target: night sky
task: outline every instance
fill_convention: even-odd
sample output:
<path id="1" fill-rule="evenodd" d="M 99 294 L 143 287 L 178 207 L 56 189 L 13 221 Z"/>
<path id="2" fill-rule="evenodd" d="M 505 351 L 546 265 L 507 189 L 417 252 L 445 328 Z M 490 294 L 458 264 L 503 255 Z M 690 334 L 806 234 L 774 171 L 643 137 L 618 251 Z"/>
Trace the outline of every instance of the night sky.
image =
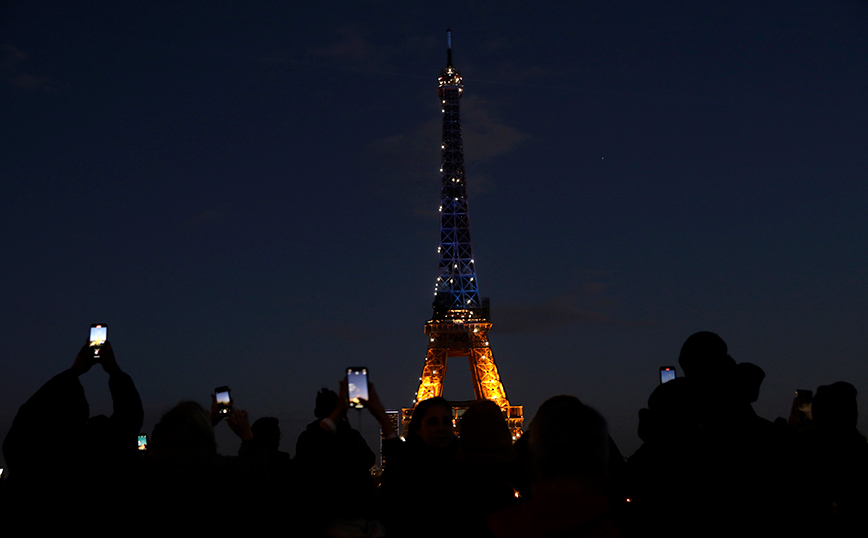
<path id="1" fill-rule="evenodd" d="M 597 2 L 94 2 L 6 1 L 0 8 L 0 220 L 4 256 L 0 353 L 0 435 L 5 435 L 19 406 L 49 378 L 70 366 L 92 323 L 106 323 L 120 366 L 134 377 L 145 404 L 148 433 L 162 413 L 184 398 L 206 403 L 215 386 L 230 385 L 238 408 L 281 419 L 285 449 L 295 454 L 295 438 L 311 419 L 316 389 L 336 386 L 347 365 L 366 365 L 386 407 L 410 406 L 423 364 L 437 268 L 440 120 L 437 79 L 445 63 L 445 29 L 453 28 L 454 64 L 465 80 L 462 116 L 471 226 L 480 294 L 491 299 L 491 346 L 511 403 L 524 406 L 527 419 L 548 396 L 571 393 L 602 412 L 623 452 L 636 450 L 637 412 L 657 383 L 657 367 L 675 363 L 683 340 L 700 329 L 719 333 L 735 359 L 759 364 L 768 374 L 756 410 L 768 419 L 788 415 L 793 391 L 847 379 L 860 390 L 860 408 L 868 418 L 868 225 L 868 1 L 639 2 Z M 452 359 L 444 396 L 459 400 L 472 398 L 469 368 L 461 359 Z M 105 374 L 97 367 L 83 378 L 93 414 L 111 410 Z M 236 447 L 225 425 L 218 426 L 221 453 L 232 454 Z M 351 422 L 372 436 L 376 421 L 351 411 Z"/>

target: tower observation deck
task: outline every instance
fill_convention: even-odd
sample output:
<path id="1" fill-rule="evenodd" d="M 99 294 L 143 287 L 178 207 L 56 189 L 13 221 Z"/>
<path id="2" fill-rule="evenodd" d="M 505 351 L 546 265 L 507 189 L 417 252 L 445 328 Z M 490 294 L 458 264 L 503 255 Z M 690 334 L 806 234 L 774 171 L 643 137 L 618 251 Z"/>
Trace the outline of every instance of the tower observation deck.
<path id="1" fill-rule="evenodd" d="M 429 338 L 427 354 L 414 404 L 431 397 L 442 396 L 448 357 L 465 356 L 469 359 L 475 399 L 488 399 L 499 405 L 515 438 L 522 434 L 522 407 L 510 404 L 496 367 L 488 338 L 488 331 L 492 326 L 488 299 L 480 299 L 471 242 L 460 117 L 460 102 L 464 89 L 462 77 L 452 64 L 451 31 L 447 31 L 447 65 L 441 72 L 438 89 L 442 110 L 441 177 L 439 271 L 434 290 L 433 313 L 424 329 Z M 407 409 L 403 417 L 406 425 L 412 409 Z M 453 401 L 453 407 L 459 409 L 463 406 Z"/>

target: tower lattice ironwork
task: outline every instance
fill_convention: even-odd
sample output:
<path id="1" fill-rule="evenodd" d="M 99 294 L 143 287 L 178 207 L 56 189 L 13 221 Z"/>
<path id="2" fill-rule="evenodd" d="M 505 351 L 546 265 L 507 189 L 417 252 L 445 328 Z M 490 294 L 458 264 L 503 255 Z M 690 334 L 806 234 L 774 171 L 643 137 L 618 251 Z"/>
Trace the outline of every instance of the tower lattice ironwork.
<path id="1" fill-rule="evenodd" d="M 522 434 L 522 406 L 511 406 L 496 367 L 488 338 L 488 332 L 492 326 L 488 299 L 480 299 L 471 244 L 459 104 L 463 91 L 462 77 L 452 64 L 451 31 L 447 31 L 447 64 L 440 74 L 438 92 L 442 105 L 441 227 L 439 253 L 439 274 L 435 285 L 432 318 L 426 322 L 424 331 L 429 338 L 427 354 L 414 404 L 434 396 L 442 396 L 448 357 L 465 356 L 469 359 L 475 399 L 488 399 L 500 406 L 515 437 Z M 409 410 L 405 410 L 404 422 L 409 420 Z M 457 409 L 462 405 L 452 403 Z"/>

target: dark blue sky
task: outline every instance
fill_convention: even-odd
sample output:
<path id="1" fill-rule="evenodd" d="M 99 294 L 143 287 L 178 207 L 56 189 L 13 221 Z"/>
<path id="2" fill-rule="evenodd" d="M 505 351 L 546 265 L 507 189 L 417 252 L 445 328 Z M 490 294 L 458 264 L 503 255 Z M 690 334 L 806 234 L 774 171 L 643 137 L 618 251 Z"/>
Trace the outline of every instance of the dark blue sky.
<path id="1" fill-rule="evenodd" d="M 757 363 L 768 373 L 757 409 L 765 417 L 786 416 L 794 390 L 847 379 L 866 392 L 868 203 L 868 3 L 861 1 L 628 2 L 588 4 L 505 2 L 350 2 L 325 5 L 269 2 L 6 2 L 0 9 L 0 217 L 3 263 L 0 433 L 5 434 L 18 407 L 46 380 L 70 365 L 92 322 L 106 322 L 120 365 L 134 377 L 146 404 L 146 430 L 180 398 L 205 402 L 215 386 L 226 384 L 251 415 L 280 417 L 287 449 L 311 417 L 315 390 L 336 385 L 345 365 L 367 365 L 387 408 L 410 405 L 427 348 L 422 324 L 428 319 L 437 269 L 440 111 L 435 82 L 445 62 L 445 28 L 454 28 L 454 62 L 466 81 L 462 110 L 471 220 L 480 291 L 492 304 L 491 345 L 511 401 L 530 417 L 545 397 L 571 393 L 603 412 L 624 452 L 635 450 L 637 414 L 656 384 L 657 366 L 675 363 L 683 340 L 697 330 L 713 330 L 725 339 L 735 360 Z M 471 393 L 469 369 L 456 360 L 446 378 L 446 397 L 465 400 Z M 94 412 L 107 411 L 105 374 L 95 370 L 84 380 Z"/>

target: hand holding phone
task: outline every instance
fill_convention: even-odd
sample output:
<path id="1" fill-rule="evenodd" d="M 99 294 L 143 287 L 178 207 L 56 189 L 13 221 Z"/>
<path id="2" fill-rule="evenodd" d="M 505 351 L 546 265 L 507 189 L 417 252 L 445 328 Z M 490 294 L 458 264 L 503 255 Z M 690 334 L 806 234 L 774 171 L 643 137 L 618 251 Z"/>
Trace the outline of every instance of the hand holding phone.
<path id="1" fill-rule="evenodd" d="M 253 435 L 249 421 L 247 411 L 239 409 L 234 411 L 226 416 L 226 422 L 229 427 L 240 439 L 245 440 L 252 439 Z"/>
<path id="2" fill-rule="evenodd" d="M 89 343 L 85 343 L 76 356 L 71 369 L 75 374 L 79 376 L 89 371 L 92 366 L 98 362 L 98 356 L 94 356 L 93 349 Z"/>

